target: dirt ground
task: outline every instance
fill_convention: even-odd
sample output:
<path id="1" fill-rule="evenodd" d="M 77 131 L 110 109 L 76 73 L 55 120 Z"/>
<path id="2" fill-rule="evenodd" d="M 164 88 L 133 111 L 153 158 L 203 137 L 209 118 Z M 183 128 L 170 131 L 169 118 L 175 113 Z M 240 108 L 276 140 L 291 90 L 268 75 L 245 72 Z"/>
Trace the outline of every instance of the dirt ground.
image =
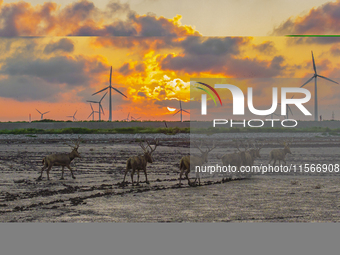
<path id="1" fill-rule="evenodd" d="M 317 221 L 340 222 L 340 173 L 286 173 L 254 174 L 249 178 L 235 179 L 233 175 L 205 174 L 201 176 L 202 186 L 190 187 L 185 179 L 181 188 L 178 184 L 179 168 L 179 159 L 190 152 L 190 140 L 188 135 L 179 134 L 174 136 L 158 135 L 149 135 L 150 138 L 159 136 L 160 144 L 154 154 L 154 163 L 148 164 L 147 171 L 150 184 L 145 184 L 144 173 L 141 173 L 141 185 L 132 187 L 129 174 L 126 187 L 121 185 L 127 160 L 130 156 L 140 154 L 142 150 L 135 141 L 136 135 L 117 135 L 113 136 L 83 135 L 79 150 L 82 158 L 77 158 L 71 163 L 76 179 L 71 178 L 69 170 L 65 169 L 65 180 L 59 180 L 61 173 L 61 167 L 53 167 L 50 173 L 51 180 L 47 182 L 45 171 L 42 181 L 37 181 L 42 164 L 42 158 L 51 153 L 68 152 L 72 149 L 63 143 L 76 137 L 70 135 L 0 136 L 0 222 L 241 222 L 312 222 Z M 235 147 L 231 141 L 236 138 L 253 138 L 264 144 L 261 153 L 261 158 L 255 161 L 255 165 L 268 164 L 270 150 L 283 147 L 273 140 L 295 137 L 291 149 L 292 153 L 286 156 L 287 164 L 339 164 L 340 140 L 339 136 L 327 136 L 312 134 L 287 134 L 280 138 L 275 135 L 271 139 L 269 134 L 229 134 L 222 138 L 212 136 L 208 139 L 217 141 L 217 147 L 209 157 L 209 163 L 220 163 L 220 158 L 223 154 L 235 151 Z M 191 172 L 191 179 L 196 176 Z"/>

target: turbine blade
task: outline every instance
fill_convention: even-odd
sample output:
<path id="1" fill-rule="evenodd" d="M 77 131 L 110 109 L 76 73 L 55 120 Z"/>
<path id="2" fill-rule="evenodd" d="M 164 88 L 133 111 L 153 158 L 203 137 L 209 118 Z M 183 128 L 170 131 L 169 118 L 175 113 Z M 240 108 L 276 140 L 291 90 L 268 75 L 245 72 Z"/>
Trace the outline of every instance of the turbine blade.
<path id="1" fill-rule="evenodd" d="M 93 111 L 88 117 L 87 119 L 92 115 L 95 113 Z"/>
<path id="2" fill-rule="evenodd" d="M 334 83 L 339 84 L 339 83 L 332 80 L 326 77 L 320 75 L 316 75 L 319 77 L 325 79 Z"/>
<path id="3" fill-rule="evenodd" d="M 182 110 L 180 110 L 176 112 L 173 116 L 174 116 Z"/>
<path id="4" fill-rule="evenodd" d="M 94 101 L 86 101 L 89 102 L 94 103 L 98 103 L 100 102 Z"/>
<path id="5" fill-rule="evenodd" d="M 182 109 L 181 103 L 181 99 L 180 102 L 180 109 Z"/>
<path id="6" fill-rule="evenodd" d="M 181 110 L 183 111 L 189 114 L 191 113 L 185 110 Z"/>
<path id="7" fill-rule="evenodd" d="M 113 87 L 110 87 L 122 95 L 127 98 L 127 96 L 125 95 L 117 89 Z"/>
<path id="8" fill-rule="evenodd" d="M 315 74 L 317 74 L 316 69 L 314 58 L 313 53 L 312 51 L 312 55 L 313 67 Z"/>
<path id="9" fill-rule="evenodd" d="M 44 113 L 42 114 L 45 114 L 51 112 L 49 111 Z"/>
<path id="10" fill-rule="evenodd" d="M 99 102 L 101 102 L 108 92 L 106 92 Z"/>
<path id="11" fill-rule="evenodd" d="M 77 109 L 76 111 L 73 116 L 75 116 L 77 112 Z"/>
<path id="12" fill-rule="evenodd" d="M 110 87 L 107 87 L 103 89 L 94 93 L 95 94 L 91 94 L 93 95 L 97 94 L 109 88 Z"/>
<path id="13" fill-rule="evenodd" d="M 42 114 L 39 110 L 35 109 L 41 114 Z"/>
<path id="14" fill-rule="evenodd" d="M 314 77 L 315 79 L 315 75 L 311 78 L 300 87 L 301 88 L 311 81 Z"/>
<path id="15" fill-rule="evenodd" d="M 99 104 L 100 106 L 101 112 L 102 110 L 103 115 L 105 115 L 104 112 L 103 108 L 101 104 Z"/>
<path id="16" fill-rule="evenodd" d="M 90 105 L 93 113 L 93 108 L 91 102 Z"/>

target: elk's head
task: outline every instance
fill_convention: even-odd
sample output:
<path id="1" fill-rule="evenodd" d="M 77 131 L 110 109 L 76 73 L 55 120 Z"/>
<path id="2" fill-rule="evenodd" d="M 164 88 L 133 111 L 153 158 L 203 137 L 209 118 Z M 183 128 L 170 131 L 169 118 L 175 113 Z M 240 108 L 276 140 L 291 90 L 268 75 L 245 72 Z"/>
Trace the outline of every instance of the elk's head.
<path id="1" fill-rule="evenodd" d="M 208 150 L 203 150 L 202 147 L 202 140 L 200 146 L 199 146 L 194 142 L 195 147 L 200 150 L 201 154 L 201 158 L 203 159 L 203 163 L 208 163 L 208 156 L 209 152 L 213 150 L 215 147 L 216 149 L 215 141 L 213 142 L 213 146 L 211 148 L 206 145 L 207 149 Z"/>
<path id="2" fill-rule="evenodd" d="M 261 158 L 260 151 L 262 149 L 263 145 L 262 143 L 260 144 L 259 144 L 255 141 L 253 145 L 254 147 L 254 156 L 258 158 Z"/>
<path id="3" fill-rule="evenodd" d="M 73 142 L 75 141 L 70 141 L 74 144 L 73 145 L 69 144 L 66 145 L 68 145 L 72 148 L 72 152 L 71 153 L 73 157 L 77 157 L 81 158 L 81 156 L 78 151 L 79 145 L 81 141 L 79 135 L 77 141 Z"/>
<path id="4" fill-rule="evenodd" d="M 293 141 L 286 141 L 286 140 L 280 143 L 280 144 L 284 146 L 284 151 L 287 155 L 287 153 L 292 154 L 291 149 L 290 151 L 290 146 L 292 142 Z"/>
<path id="5" fill-rule="evenodd" d="M 140 142 L 140 145 L 144 152 L 144 156 L 148 163 L 153 163 L 152 153 L 155 151 L 159 143 L 159 140 L 157 139 L 155 140 L 155 144 L 154 148 L 152 148 L 149 141 L 145 139 L 144 139 L 146 142 L 147 143 L 147 147 L 144 146 L 142 142 Z"/>

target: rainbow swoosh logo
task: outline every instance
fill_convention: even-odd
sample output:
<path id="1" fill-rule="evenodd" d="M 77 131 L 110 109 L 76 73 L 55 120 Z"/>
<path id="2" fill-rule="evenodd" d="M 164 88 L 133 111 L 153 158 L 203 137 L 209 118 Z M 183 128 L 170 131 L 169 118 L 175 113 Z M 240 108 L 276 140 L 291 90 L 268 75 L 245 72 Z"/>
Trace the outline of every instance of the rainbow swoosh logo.
<path id="1" fill-rule="evenodd" d="M 195 82 L 201 85 L 205 86 L 215 93 L 215 94 L 219 100 L 219 101 L 222 107 L 222 102 L 220 97 L 216 90 L 211 86 L 207 84 L 200 82 Z M 204 91 L 208 94 L 210 95 L 213 100 L 215 104 L 216 107 L 217 105 L 216 101 L 213 95 L 210 91 L 206 89 L 201 87 L 198 87 L 196 88 Z"/>

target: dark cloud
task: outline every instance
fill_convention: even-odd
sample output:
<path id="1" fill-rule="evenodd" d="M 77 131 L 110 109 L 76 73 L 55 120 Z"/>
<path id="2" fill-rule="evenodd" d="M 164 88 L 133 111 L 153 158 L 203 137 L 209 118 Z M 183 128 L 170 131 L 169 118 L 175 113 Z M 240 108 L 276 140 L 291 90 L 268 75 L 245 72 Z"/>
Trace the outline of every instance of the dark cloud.
<path id="1" fill-rule="evenodd" d="M 19 36 L 66 36 L 70 35 L 83 36 L 141 36 L 145 37 L 162 36 L 185 36 L 194 34 L 199 35 L 192 27 L 180 25 L 178 21 L 181 17 L 177 16 L 172 20 L 150 14 L 144 15 L 138 15 L 135 11 L 131 10 L 129 4 L 125 3 L 123 4 L 118 1 L 113 1 L 109 2 L 105 10 L 101 10 L 96 7 L 93 2 L 82 0 L 70 4 L 60 9 L 57 3 L 49 2 L 42 5 L 33 6 L 29 3 L 21 1 L 21 2 L 5 4 L 0 5 L 0 36 L 6 36 L 10 37 Z"/>
<path id="2" fill-rule="evenodd" d="M 12 59 L 8 60 L 2 68 L 0 73 L 8 74 L 13 76 L 22 75 L 38 77 L 48 82 L 55 83 L 65 83 L 71 86 L 76 85 L 84 85 L 88 84 L 87 76 L 84 72 L 85 67 L 85 63 L 84 59 L 75 59 L 62 56 L 60 56 L 47 59 L 37 59 L 33 60 L 21 59 Z"/>
<path id="3" fill-rule="evenodd" d="M 138 96 L 146 98 L 147 97 L 145 93 L 143 92 L 138 92 Z"/>
<path id="4" fill-rule="evenodd" d="M 335 2 L 329 2 L 317 8 L 314 8 L 309 11 L 309 13 L 301 17 L 290 18 L 277 27 L 274 28 L 272 35 L 290 35 L 294 34 L 298 35 L 309 34 L 315 35 L 319 34 L 323 35 L 328 34 L 340 34 L 340 28 L 339 24 L 340 20 L 340 2 L 339 0 Z M 315 43 L 322 44 L 333 43 L 334 41 L 339 42 L 339 38 L 299 38 L 290 41 L 297 43 Z"/>
<path id="5" fill-rule="evenodd" d="M 1 97 L 14 99 L 18 101 L 32 101 L 36 100 L 50 102 L 56 102 L 59 98 L 59 93 L 63 90 L 58 86 L 54 86 L 40 78 L 36 77 L 26 76 L 10 76 L 9 78 L 1 79 L 0 82 L 0 93 Z"/>
<path id="6" fill-rule="evenodd" d="M 78 57 L 72 58 L 63 56 L 59 57 L 55 57 L 48 59 L 25 59 L 19 56 L 14 58 L 7 59 L 0 71 L 7 78 L 0 79 L 0 94 L 4 97 L 10 97 L 20 101 L 38 100 L 47 101 L 58 101 L 61 97 L 57 94 L 68 92 L 70 87 L 89 87 L 91 83 L 98 82 L 100 76 L 97 74 L 109 71 L 109 67 L 104 64 L 100 61 L 94 58 L 90 59 L 82 57 Z"/>
<path id="7" fill-rule="evenodd" d="M 248 43 L 249 39 L 245 37 L 201 37 L 194 36 L 190 37 L 187 37 L 180 45 L 184 50 L 185 53 L 196 55 L 207 55 L 205 54 L 219 56 L 233 54 L 231 55 L 236 55 L 239 53 L 239 49 L 240 45 L 244 45 L 244 44 Z"/>
<path id="8" fill-rule="evenodd" d="M 134 70 L 130 68 L 130 64 L 128 63 L 126 63 L 118 69 L 119 72 L 125 76 L 126 76 L 132 73 L 133 71 Z"/>
<path id="9" fill-rule="evenodd" d="M 267 41 L 265 42 L 264 42 L 258 45 L 253 45 L 253 49 L 254 49 L 260 52 L 261 53 L 265 53 L 263 54 L 269 55 L 273 54 L 277 52 L 277 48 L 276 50 L 274 43 L 271 41 Z"/>
<path id="10" fill-rule="evenodd" d="M 65 38 L 62 39 L 57 42 L 54 42 L 47 44 L 44 50 L 44 53 L 47 54 L 53 53 L 57 51 L 66 52 L 68 52 L 69 53 L 74 51 L 74 46 L 73 42 L 69 39 Z"/>
<path id="11" fill-rule="evenodd" d="M 285 70 L 285 66 L 283 65 L 284 59 L 282 56 L 276 56 L 270 61 L 260 60 L 256 58 L 252 59 L 248 58 L 238 58 L 240 51 L 240 47 L 249 44 L 250 38 L 245 37 L 207 38 L 189 37 L 182 41 L 181 45 L 183 49 L 183 54 L 177 55 L 171 54 L 159 59 L 162 68 L 166 70 L 173 70 L 190 74 L 204 72 L 208 72 L 216 74 L 226 74 L 235 77 L 271 77 L 279 75 Z M 261 48 L 264 50 L 275 47 L 271 43 L 267 43 Z"/>

